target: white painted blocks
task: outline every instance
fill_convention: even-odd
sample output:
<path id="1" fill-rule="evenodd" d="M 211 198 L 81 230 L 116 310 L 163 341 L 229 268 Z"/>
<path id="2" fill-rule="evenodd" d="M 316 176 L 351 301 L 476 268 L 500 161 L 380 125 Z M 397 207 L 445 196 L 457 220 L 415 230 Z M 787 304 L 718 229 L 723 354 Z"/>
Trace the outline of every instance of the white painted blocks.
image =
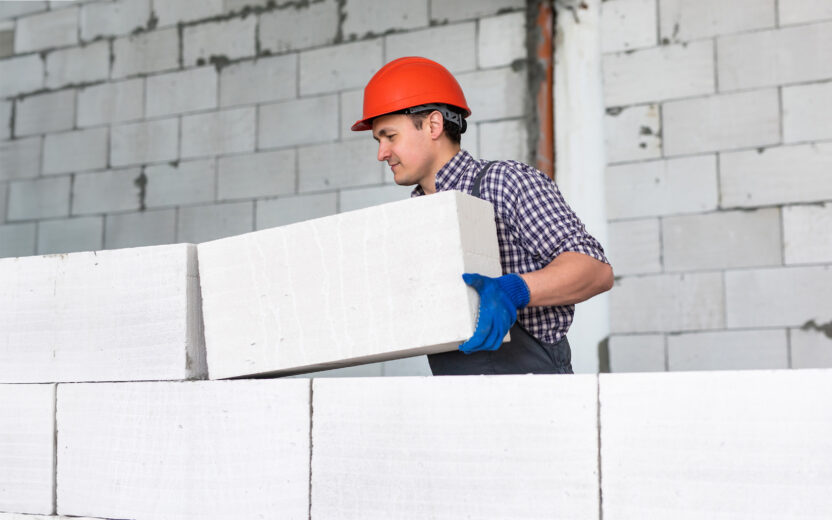
<path id="1" fill-rule="evenodd" d="M 260 17 L 259 34 L 261 49 L 279 53 L 331 44 L 335 41 L 339 24 L 339 6 L 337 0 L 325 0 L 318 2 L 298 5 L 295 9 L 285 9 L 263 13 Z"/>
<path id="2" fill-rule="evenodd" d="M 599 514 L 596 377 L 587 375 L 563 377 L 541 375 L 425 378 L 319 379 L 313 381 L 312 518 L 412 519 L 507 518 L 568 518 L 597 519 Z"/>
<path id="3" fill-rule="evenodd" d="M 3 80 L 0 84 L 0 96 L 5 97 L 25 92 L 37 90 L 43 87 L 44 81 L 44 63 L 40 55 L 36 54 L 26 56 L 16 57 L 0 60 L 0 76 Z"/>
<path id="4" fill-rule="evenodd" d="M 430 5 L 431 21 L 439 22 L 441 24 L 451 21 L 455 21 L 472 18 L 477 18 L 513 9 L 522 9 L 525 4 L 522 0 L 482 0 L 475 2 L 449 2 L 445 0 L 430 0 Z"/>
<path id="5" fill-rule="evenodd" d="M 376 71 L 382 67 L 382 51 L 383 43 L 380 38 L 364 41 L 344 44 L 306 51 L 300 53 L 299 74 L 299 86 L 301 95 L 308 95 L 338 91 L 353 88 L 363 87 Z"/>
<path id="6" fill-rule="evenodd" d="M 291 98 L 296 95 L 297 87 L 297 53 L 287 55 L 240 62 L 223 68 L 220 74 L 220 106 L 224 107 L 242 104 L 250 104 Z"/>
<path id="7" fill-rule="evenodd" d="M 477 107 L 468 119 L 469 125 L 474 122 L 523 116 L 527 90 L 525 73 L 518 72 L 509 67 L 478 71 L 457 75 L 457 79 L 464 92 L 470 107 Z"/>
<path id="8" fill-rule="evenodd" d="M 55 382 L 183 379 L 203 377 L 205 373 L 195 246 L 187 244 L 0 260 L 0 328 L 4 333 L 0 338 L 0 382 Z"/>
<path id="9" fill-rule="evenodd" d="M 428 26 L 428 0 L 391 0 L 386 4 L 385 9 L 378 9 L 375 0 L 352 0 L 345 5 L 345 18 L 342 25 L 344 37 L 348 39 L 364 37 L 369 34 L 380 34 L 393 30 L 411 29 Z"/>
<path id="10" fill-rule="evenodd" d="M 832 118 L 832 81 L 823 83 L 786 87 L 782 89 L 783 115 L 783 138 L 786 143 L 795 142 L 832 139 L 832 126 L 829 122 Z"/>
<path id="11" fill-rule="evenodd" d="M 108 79 L 110 64 L 110 50 L 108 41 L 101 41 L 82 47 L 74 47 L 50 52 L 46 57 L 46 87 L 54 88 L 69 84 L 75 84 Z"/>
<path id="12" fill-rule="evenodd" d="M 55 385 L 10 385 L 0 384 L 0 469 L 0 511 L 36 514 L 53 514 L 55 442 Z"/>
<path id="13" fill-rule="evenodd" d="M 661 37 L 663 41 L 685 41 L 702 38 L 708 38 L 722 34 L 743 32 L 775 26 L 775 16 L 776 4 L 775 0 L 735 0 L 729 3 L 725 3 L 719 0 L 659 0 L 660 24 Z"/>
<path id="14" fill-rule="evenodd" d="M 89 126 L 101 124 L 122 122 L 140 119 L 143 115 L 144 107 L 145 83 L 143 79 L 135 79 L 126 81 L 115 82 L 92 86 L 79 91 L 78 96 L 77 121 L 79 127 Z"/>
<path id="15" fill-rule="evenodd" d="M 50 11 L 17 19 L 14 47 L 16 53 L 21 53 L 76 44 L 78 40 L 78 8 L 73 8 Z"/>
<path id="16" fill-rule="evenodd" d="M 609 339 L 609 352 L 610 370 L 617 373 L 622 372 L 662 372 L 666 370 L 666 357 L 665 336 L 658 334 L 641 334 L 637 335 L 612 335 Z"/>
<path id="17" fill-rule="evenodd" d="M 154 12 L 158 17 L 160 26 L 173 25 L 179 22 L 187 22 L 200 19 L 212 17 L 223 13 L 223 3 L 229 3 L 222 0 L 181 0 L 174 2 L 162 1 L 154 0 L 153 5 Z"/>
<path id="18" fill-rule="evenodd" d="M 176 117 L 168 119 L 153 120 L 115 126 L 112 127 L 110 141 L 110 162 L 112 166 L 121 166 L 173 160 L 178 157 L 180 123 Z"/>
<path id="19" fill-rule="evenodd" d="M 781 25 L 793 24 L 818 21 L 819 20 L 832 19 L 832 4 L 825 0 L 778 0 L 779 21 Z"/>
<path id="20" fill-rule="evenodd" d="M 610 2 L 602 2 L 600 6 L 601 12 L 601 27 L 600 31 L 602 48 L 603 53 L 622 51 L 635 48 L 655 46 L 657 42 L 657 17 L 656 0 L 618 0 Z"/>
<path id="21" fill-rule="evenodd" d="M 609 223 L 609 241 L 607 249 L 608 257 L 614 267 L 616 275 L 641 274 L 655 272 L 660 272 L 662 268 L 660 223 L 658 219 L 640 219 Z"/>
<path id="22" fill-rule="evenodd" d="M 15 114 L 15 137 L 53 132 L 73 129 L 75 122 L 75 90 L 64 90 L 60 91 L 28 97 L 17 102 Z"/>
<path id="23" fill-rule="evenodd" d="M 147 24 L 151 14 L 151 0 L 122 0 L 117 2 L 93 3 L 82 6 L 80 16 L 80 31 L 82 40 L 91 40 L 99 36 L 110 36 L 127 34 L 138 28 L 142 28 Z"/>
<path id="24" fill-rule="evenodd" d="M 83 130 L 73 131 L 56 134 L 47 134 L 44 139 L 43 152 L 43 174 L 69 173 L 104 168 L 107 164 L 108 130 L 105 126 Z"/>
<path id="25" fill-rule="evenodd" d="M 828 471 L 832 464 L 832 380 L 828 371 L 789 371 L 600 375 L 601 466 L 603 497 L 603 517 L 607 520 L 655 518 L 677 518 L 692 519 L 731 518 L 777 519 L 790 518 L 823 519 L 832 515 L 832 474 Z"/>
<path id="26" fill-rule="evenodd" d="M 177 224 L 177 241 L 182 242 L 199 243 L 248 232 L 254 228 L 253 221 L 254 216 L 253 201 L 229 203 L 187 207 L 179 208 Z"/>
<path id="27" fill-rule="evenodd" d="M 526 58 L 526 12 L 516 12 L 483 19 L 479 21 L 478 50 L 478 63 L 481 68 L 496 67 L 510 65 L 516 60 L 522 60 Z"/>
<path id="28" fill-rule="evenodd" d="M 653 104 L 631 107 L 622 109 L 618 108 L 608 109 L 604 118 L 606 158 L 609 164 L 628 161 L 638 161 L 660 157 L 662 153 L 662 147 L 661 116 L 659 106 Z"/>
<path id="29" fill-rule="evenodd" d="M 758 330 L 724 331 L 671 335 L 667 337 L 668 365 L 670 371 L 697 370 L 784 369 L 789 367 L 788 342 L 785 329 L 777 330 Z"/>
<path id="30" fill-rule="evenodd" d="M 116 78 L 175 69 L 178 68 L 179 44 L 178 28 L 164 29 L 116 39 L 113 43 L 113 59 L 111 77 Z M 175 4 L 171 2 L 157 2 L 157 4 Z"/>
<path id="31" fill-rule="evenodd" d="M 785 206 L 783 210 L 784 259 L 786 264 L 813 263 L 832 263 L 832 239 L 829 234 L 829 230 L 832 229 L 832 202 L 810 206 Z"/>
<path id="32" fill-rule="evenodd" d="M 64 254 L 74 252 L 85 252 L 103 249 L 103 216 L 88 216 L 44 221 L 38 223 L 36 252 L 41 255 L 52 254 Z"/>
<path id="33" fill-rule="evenodd" d="M 255 148 L 256 115 L 254 106 L 234 109 L 228 109 L 215 112 L 186 116 L 182 117 L 181 130 L 182 135 L 181 158 L 191 158 L 218 155 L 241 152 L 253 152 Z"/>
<path id="34" fill-rule="evenodd" d="M 58 392 L 59 447 L 57 456 L 58 510 L 60 514 L 148 520 L 164 519 L 179 520 L 198 518 L 208 520 L 271 517 L 302 519 L 309 517 L 310 383 L 307 379 L 274 381 L 113 383 L 60 385 Z"/>
<path id="35" fill-rule="evenodd" d="M 40 137 L 32 137 L 30 138 L 20 139 L 4 142 L 0 142 L 0 181 L 7 180 L 37 177 L 39 175 L 41 166 L 41 152 L 43 139 Z"/>
<path id="36" fill-rule="evenodd" d="M 222 157 L 218 161 L 218 179 L 217 194 L 218 200 L 253 198 L 293 193 L 295 189 L 296 179 L 295 165 L 296 159 L 296 153 L 294 149 L 289 149 L 280 151 Z"/>
<path id="37" fill-rule="evenodd" d="M 477 49 L 476 26 L 475 22 L 432 27 L 420 30 L 391 34 L 385 37 L 385 62 L 408 56 L 423 56 L 438 62 L 453 73 L 471 71 L 477 68 Z M 358 110 L 360 115 L 361 106 Z M 352 121 L 359 119 L 355 117 Z"/>
<path id="38" fill-rule="evenodd" d="M 338 94 L 332 94 L 291 100 L 259 107 L 258 120 L 258 148 L 287 147 L 297 145 L 336 141 L 340 135 L 339 120 Z M 293 124 L 286 124 L 289 120 Z"/>
<path id="39" fill-rule="evenodd" d="M 183 62 L 185 66 L 190 66 L 207 63 L 213 57 L 221 57 L 229 59 L 235 59 L 255 55 L 255 49 L 257 17 L 251 16 L 243 18 L 238 18 L 227 21 L 214 23 L 206 23 L 185 27 L 183 31 Z"/>
<path id="40" fill-rule="evenodd" d="M 790 330 L 791 360 L 793 368 L 832 368 L 832 338 L 827 331 L 830 324 L 811 323 L 806 326 Z"/>
<path id="41" fill-rule="evenodd" d="M 298 151 L 298 187 L 300 192 L 317 191 L 338 188 L 377 184 L 383 180 L 381 173 L 383 167 L 377 159 L 377 144 L 367 136 L 364 140 L 355 140 L 300 147 Z"/>
<path id="42" fill-rule="evenodd" d="M 460 280 L 463 272 L 478 272 L 492 277 L 501 273 L 491 205 L 476 198 L 453 191 L 379 206 L 279 228 L 265 230 L 198 245 L 210 377 L 214 379 L 257 374 L 287 374 L 452 350 L 473 333 L 478 305 L 477 294 Z"/>
<path id="43" fill-rule="evenodd" d="M 280 197 L 276 199 L 257 201 L 256 214 L 256 229 L 263 229 L 290 224 L 307 220 L 333 215 L 337 213 L 338 201 L 336 192 L 326 192 L 295 196 Z"/>
<path id="44" fill-rule="evenodd" d="M 193 111 L 211 109 L 217 107 L 218 99 L 217 89 L 218 89 L 217 73 L 215 67 L 209 66 L 179 72 L 175 72 L 153 76 L 147 79 L 147 100 L 146 115 L 150 117 L 175 114 Z"/>

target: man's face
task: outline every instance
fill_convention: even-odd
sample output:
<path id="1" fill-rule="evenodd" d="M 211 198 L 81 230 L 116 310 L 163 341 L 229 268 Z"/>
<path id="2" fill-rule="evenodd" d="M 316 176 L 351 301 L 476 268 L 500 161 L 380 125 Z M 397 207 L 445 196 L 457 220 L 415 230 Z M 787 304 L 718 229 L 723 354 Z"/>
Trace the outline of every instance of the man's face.
<path id="1" fill-rule="evenodd" d="M 397 184 L 407 186 L 421 183 L 425 179 L 435 173 L 432 169 L 432 153 L 429 121 L 423 120 L 421 129 L 416 128 L 413 122 L 408 116 L 401 114 L 394 114 L 377 117 L 373 121 L 373 136 L 379 144 L 378 153 L 378 160 L 387 162 L 390 166 Z"/>

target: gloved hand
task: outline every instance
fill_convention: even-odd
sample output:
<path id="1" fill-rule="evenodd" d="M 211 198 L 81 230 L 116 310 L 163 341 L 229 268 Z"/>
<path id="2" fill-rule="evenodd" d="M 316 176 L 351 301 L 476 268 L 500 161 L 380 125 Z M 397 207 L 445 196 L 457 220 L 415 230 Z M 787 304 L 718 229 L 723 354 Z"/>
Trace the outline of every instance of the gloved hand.
<path id="1" fill-rule="evenodd" d="M 471 338 L 459 346 L 459 350 L 467 354 L 484 350 L 497 350 L 502 343 L 503 339 L 516 320 L 518 310 L 528 305 L 530 295 L 528 287 L 523 279 L 518 274 L 509 274 L 496 278 L 492 278 L 476 274 L 464 273 L 463 278 L 464 282 L 478 291 L 480 298 L 480 303 L 476 330 Z"/>

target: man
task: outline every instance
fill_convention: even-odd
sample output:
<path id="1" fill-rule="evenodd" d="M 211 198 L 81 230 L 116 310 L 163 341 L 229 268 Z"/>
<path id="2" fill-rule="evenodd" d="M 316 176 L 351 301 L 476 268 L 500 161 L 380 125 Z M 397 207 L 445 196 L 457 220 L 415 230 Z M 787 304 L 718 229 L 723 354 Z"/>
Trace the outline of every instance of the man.
<path id="1" fill-rule="evenodd" d="M 610 289 L 613 283 L 613 273 L 600 244 L 586 232 L 584 226 L 564 201 L 553 181 L 531 166 L 513 161 L 477 161 L 461 148 L 461 135 L 468 128 L 465 118 L 472 114 L 456 79 L 441 65 L 425 58 L 408 57 L 391 61 L 375 74 L 364 90 L 363 117 L 352 126 L 353 131 L 371 130 L 379 144 L 377 160 L 389 163 L 397 185 L 416 185 L 411 196 L 429 195 L 438 191 L 457 190 L 480 197 L 494 205 L 503 276 L 496 278 L 466 273 L 463 280 L 478 291 L 480 299 L 477 330 L 457 351 L 428 356 L 433 375 L 536 373 L 572 373 L 570 349 L 566 335 L 574 313 L 574 304 Z M 510 328 L 511 342 L 501 345 Z"/>

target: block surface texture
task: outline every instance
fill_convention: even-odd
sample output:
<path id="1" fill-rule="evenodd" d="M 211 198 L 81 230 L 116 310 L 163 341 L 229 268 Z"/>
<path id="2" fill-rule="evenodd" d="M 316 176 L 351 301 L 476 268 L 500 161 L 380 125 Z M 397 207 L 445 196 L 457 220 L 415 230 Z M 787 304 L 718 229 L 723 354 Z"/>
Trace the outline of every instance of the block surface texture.
<path id="1" fill-rule="evenodd" d="M 308 380 L 260 381 L 108 383 L 63 385 L 59 387 L 58 514 L 141 520 L 267 518 L 308 519 L 310 392 Z"/>
<path id="2" fill-rule="evenodd" d="M 313 379 L 312 518 L 484 519 L 565 518 L 597 519 L 599 513 L 597 445 L 597 380 L 594 375 L 558 376 L 531 375 L 429 378 Z"/>
<path id="3" fill-rule="evenodd" d="M 12 385 L 0 384 L 0 511 L 37 514 L 49 514 L 53 512 L 55 429 L 55 385 Z"/>
<path id="4" fill-rule="evenodd" d="M 463 272 L 475 272 L 494 277 L 501 273 L 492 206 L 480 199 L 454 191 L 403 201 L 200 244 L 199 251 L 209 373 L 211 379 L 260 374 L 291 374 L 452 350 L 474 332 L 479 298 L 460 280 Z"/>
<path id="5" fill-rule="evenodd" d="M 205 372 L 201 328 L 195 246 L 188 244 L 19 258 L 0 259 L 0 331 L 0 382 L 66 382 L 181 379 L 204 377 Z"/>
<path id="6" fill-rule="evenodd" d="M 667 374 L 617 374 L 600 376 L 601 454 L 604 520 L 657 518 L 692 519 L 734 518 L 777 519 L 789 518 L 820 519 L 832 516 L 832 413 L 832 378 L 829 370 L 698 372 Z"/>

